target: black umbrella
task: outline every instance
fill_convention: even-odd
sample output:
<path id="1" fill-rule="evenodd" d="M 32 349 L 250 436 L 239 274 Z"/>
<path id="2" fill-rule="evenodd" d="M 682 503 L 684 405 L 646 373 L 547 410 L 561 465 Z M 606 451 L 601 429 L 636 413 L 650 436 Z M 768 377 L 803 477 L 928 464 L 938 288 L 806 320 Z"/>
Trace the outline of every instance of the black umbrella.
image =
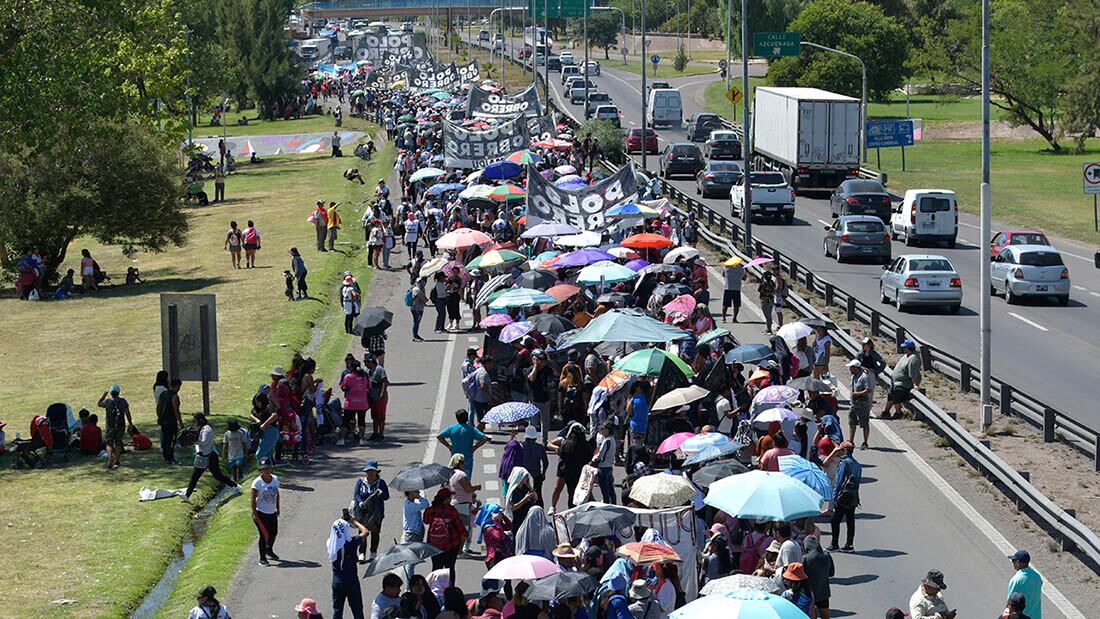
<path id="1" fill-rule="evenodd" d="M 629 307 L 633 305 L 634 301 L 633 295 L 623 292 L 608 292 L 600 295 L 596 300 L 597 303 L 615 305 L 621 307 Z"/>
<path id="2" fill-rule="evenodd" d="M 593 505 L 575 514 L 572 523 L 571 537 L 578 538 L 608 536 L 633 525 L 637 518 L 636 514 L 625 507 L 612 505 Z"/>
<path id="3" fill-rule="evenodd" d="M 786 385 L 794 389 L 805 391 L 809 391 L 822 392 L 831 391 L 830 385 L 818 379 L 807 376 L 805 377 L 795 378 L 787 381 Z"/>
<path id="4" fill-rule="evenodd" d="M 555 285 L 557 278 L 555 274 L 545 270 L 533 270 L 522 273 L 516 280 L 517 285 L 524 288 L 539 290 L 544 290 Z"/>
<path id="5" fill-rule="evenodd" d="M 538 314 L 527 319 L 535 326 L 535 329 L 539 332 L 547 335 L 556 336 L 571 330 L 575 330 L 576 326 L 566 318 L 562 316 L 553 314 Z"/>
<path id="6" fill-rule="evenodd" d="M 598 584 L 595 579 L 583 572 L 560 572 L 532 581 L 530 586 L 524 594 L 525 598 L 531 601 L 544 601 L 561 600 L 571 597 L 580 597 L 592 592 L 596 589 Z"/>
<path id="7" fill-rule="evenodd" d="M 684 294 L 692 294 L 693 292 L 689 286 L 679 283 L 668 283 L 664 284 L 661 284 L 655 287 L 652 294 L 662 298 L 669 296 L 675 297 Z"/>
<path id="8" fill-rule="evenodd" d="M 388 329 L 392 324 L 393 320 L 393 313 L 381 307 L 371 307 L 363 309 L 357 318 L 353 327 L 353 333 L 356 335 L 377 335 L 382 333 Z"/>
<path id="9" fill-rule="evenodd" d="M 708 487 L 715 482 L 730 476 L 748 472 L 748 468 L 740 462 L 735 460 L 722 460 L 707 465 L 703 467 L 692 476 L 692 481 L 698 485 L 704 487 Z"/>
<path id="10" fill-rule="evenodd" d="M 378 555 L 365 572 L 364 578 L 387 572 L 402 566 L 418 564 L 435 555 L 442 553 L 443 551 L 429 544 L 421 542 L 412 542 L 394 545 Z"/>
<path id="11" fill-rule="evenodd" d="M 422 490 L 448 483 L 454 472 L 451 468 L 435 463 L 414 466 L 398 472 L 389 485 L 394 490 L 401 491 Z"/>

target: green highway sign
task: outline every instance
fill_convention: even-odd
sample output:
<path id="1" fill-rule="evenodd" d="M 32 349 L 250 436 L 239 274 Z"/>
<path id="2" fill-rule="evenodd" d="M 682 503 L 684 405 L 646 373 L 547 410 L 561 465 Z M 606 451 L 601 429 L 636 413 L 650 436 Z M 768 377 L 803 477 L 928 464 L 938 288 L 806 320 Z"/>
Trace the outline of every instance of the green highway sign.
<path id="1" fill-rule="evenodd" d="M 531 8 L 528 12 L 534 19 L 543 20 L 548 12 L 550 18 L 555 19 L 562 17 L 583 17 L 585 0 L 546 0 L 545 2 L 541 0 L 533 0 Z"/>
<path id="2" fill-rule="evenodd" d="M 759 57 L 799 56 L 800 32 L 761 32 L 753 34 L 753 55 Z"/>

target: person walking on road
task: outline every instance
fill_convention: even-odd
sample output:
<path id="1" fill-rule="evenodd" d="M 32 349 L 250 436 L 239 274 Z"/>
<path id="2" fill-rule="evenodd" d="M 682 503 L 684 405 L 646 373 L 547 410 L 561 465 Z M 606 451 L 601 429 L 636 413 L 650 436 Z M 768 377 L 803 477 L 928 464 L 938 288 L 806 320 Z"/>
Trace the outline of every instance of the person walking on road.
<path id="1" fill-rule="evenodd" d="M 819 538 L 815 535 L 808 535 L 803 542 L 805 550 L 802 562 L 808 579 L 808 584 L 813 597 L 818 619 L 830 619 L 829 606 L 829 600 L 831 596 L 830 581 L 829 579 L 835 575 L 835 567 L 832 557 L 821 545 Z"/>
<path id="2" fill-rule="evenodd" d="M 445 428 L 436 436 L 437 440 L 449 450 L 451 457 L 460 453 L 463 457 L 463 467 L 467 475 L 472 475 L 473 467 L 473 453 L 489 441 L 488 437 L 471 423 L 468 411 L 461 409 L 455 412 L 456 423 Z"/>
<path id="3" fill-rule="evenodd" d="M 419 490 L 405 491 L 405 501 L 403 505 L 402 538 L 402 543 L 422 542 L 424 538 L 424 512 L 429 506 L 428 500 L 421 496 Z M 411 583 L 414 575 L 414 564 L 405 565 L 406 581 Z"/>
<path id="4" fill-rule="evenodd" d="M 453 471 L 452 475 L 449 480 L 448 485 L 453 494 L 452 503 L 462 518 L 462 522 L 468 533 L 462 544 L 461 555 L 470 555 L 469 539 L 472 529 L 473 512 L 476 501 L 476 493 L 481 489 L 481 485 L 475 485 L 470 482 L 469 474 L 465 471 L 465 456 L 461 453 L 456 453 L 450 458 L 449 466 Z"/>
<path id="5" fill-rule="evenodd" d="M 1002 619 L 1034 619 L 1034 617 L 1026 613 L 1027 599 L 1023 594 L 1014 591 L 1009 597 L 1006 603 L 1006 607 L 1002 615 Z"/>
<path id="6" fill-rule="evenodd" d="M 742 283 L 745 277 L 745 270 L 742 262 L 738 259 L 735 264 L 731 266 L 727 265 L 724 269 L 724 281 L 725 285 L 724 289 L 722 307 L 722 320 L 725 321 L 728 309 L 732 306 L 733 310 L 732 321 L 738 323 L 738 316 L 741 305 L 741 295 Z"/>
<path id="7" fill-rule="evenodd" d="M 596 440 L 596 450 L 591 462 L 592 467 L 596 467 L 598 483 L 603 497 L 603 502 L 612 505 L 616 504 L 613 474 L 615 459 L 617 451 L 615 439 L 612 435 L 612 427 L 610 422 L 606 422 L 599 428 Z"/>
<path id="8" fill-rule="evenodd" d="M 1030 566 L 1030 553 L 1024 549 L 1018 549 L 1008 557 L 1016 571 L 1008 585 L 1009 602 L 1014 594 L 1021 594 L 1026 602 L 1025 607 L 1019 610 L 1032 619 L 1042 619 L 1042 588 L 1043 580 L 1040 574 Z"/>
<path id="9" fill-rule="evenodd" d="M 355 516 L 367 528 L 370 539 L 370 555 L 368 560 L 366 555 L 366 542 L 360 547 L 359 552 L 360 558 L 359 562 L 373 561 L 376 557 L 380 538 L 380 533 L 385 514 L 385 507 L 384 502 L 388 500 L 390 496 L 387 484 L 380 476 L 380 467 L 377 460 L 372 459 L 367 461 L 363 469 L 364 476 L 357 480 L 353 493 L 352 503 Z"/>
<path id="10" fill-rule="evenodd" d="M 259 474 L 251 484 L 250 501 L 253 521 L 258 531 L 259 565 L 267 567 L 269 558 L 279 560 L 278 555 L 274 552 L 273 547 L 278 531 L 278 518 L 281 506 L 280 501 L 279 480 L 273 473 L 273 464 L 269 458 L 264 458 L 258 463 Z"/>
<path id="11" fill-rule="evenodd" d="M 412 317 L 412 339 L 415 343 L 424 341 L 419 334 L 419 329 L 424 312 L 429 300 L 425 292 L 425 288 L 427 284 L 427 278 L 421 276 L 412 287 L 407 291 L 406 298 L 406 304 L 410 309 Z"/>
<path id="12" fill-rule="evenodd" d="M 367 440 L 381 441 L 385 440 L 384 434 L 388 404 L 388 391 L 389 383 L 388 376 L 384 368 L 372 354 L 368 353 L 363 356 L 363 363 L 366 369 L 366 374 L 370 380 L 369 387 L 370 408 L 372 425 L 372 433 Z"/>
<path id="13" fill-rule="evenodd" d="M 873 404 L 872 397 L 874 388 L 873 375 L 863 368 L 859 359 L 853 359 L 846 364 L 851 374 L 850 393 L 851 403 L 849 413 L 849 437 L 854 441 L 857 425 L 862 431 L 863 441 L 860 448 L 865 450 L 868 446 L 870 412 Z"/>
<path id="14" fill-rule="evenodd" d="M 452 491 L 446 487 L 442 487 L 433 498 L 432 504 L 424 513 L 424 520 L 426 528 L 425 542 L 444 551 L 432 557 L 432 569 L 437 570 L 445 568 L 449 570 L 450 582 L 455 582 L 455 563 L 458 553 L 467 536 L 460 513 L 451 505 Z"/>
<path id="15" fill-rule="evenodd" d="M 941 571 L 933 569 L 929 571 L 909 600 L 910 619 L 955 619 L 957 611 L 949 608 L 941 593 L 947 587 L 944 581 L 944 576 Z"/>
<path id="16" fill-rule="evenodd" d="M 827 328 L 823 326 L 818 326 L 814 328 L 815 334 L 813 349 L 814 358 L 812 376 L 820 380 L 829 370 L 829 365 L 831 360 L 832 346 L 832 339 L 828 332 Z"/>
<path id="17" fill-rule="evenodd" d="M 787 298 L 789 295 L 789 285 L 783 277 L 781 268 L 779 262 L 777 261 L 772 263 L 771 268 L 775 288 L 774 293 L 774 310 L 777 328 L 784 326 L 784 321 L 783 310 L 787 302 Z"/>
<path id="18" fill-rule="evenodd" d="M 342 377 L 338 386 L 344 394 L 343 407 L 344 420 L 336 446 L 344 446 L 353 424 L 357 423 L 358 434 L 360 445 L 367 445 L 368 438 L 365 432 L 366 414 L 370 407 L 370 377 L 358 360 L 352 358 L 346 362 L 349 364 L 349 372 Z"/>
<path id="19" fill-rule="evenodd" d="M 920 388 L 921 380 L 921 361 L 916 352 L 916 343 L 911 339 L 905 339 L 901 345 L 902 356 L 891 372 L 891 388 L 885 406 L 881 414 L 882 419 L 891 419 L 890 407 L 894 406 L 894 414 L 901 416 L 901 405 L 912 398 L 912 390 Z"/>
<path id="20" fill-rule="evenodd" d="M 326 546 L 333 573 L 331 586 L 333 601 L 333 619 L 343 619 L 345 603 L 350 608 L 353 619 L 364 619 L 363 603 L 357 570 L 356 554 L 368 532 L 365 526 L 354 518 L 348 509 L 344 509 L 343 516 L 332 523 Z M 351 531 L 354 525 L 355 532 Z"/>
<path id="21" fill-rule="evenodd" d="M 889 368 L 881 355 L 875 350 L 873 338 L 866 337 L 861 340 L 861 351 L 858 358 L 864 370 L 872 373 L 872 384 L 874 384 L 876 377 L 883 374 Z"/>
<path id="22" fill-rule="evenodd" d="M 764 334 L 772 334 L 773 311 L 776 288 L 771 272 L 765 271 L 761 276 L 760 280 L 757 286 L 757 292 L 760 304 L 760 308 L 765 324 Z"/>
<path id="23" fill-rule="evenodd" d="M 846 522 L 848 531 L 844 551 L 854 550 L 855 520 L 855 509 L 860 505 L 859 488 L 861 482 L 862 468 L 852 454 L 855 446 L 849 441 L 843 441 L 830 455 L 828 460 L 839 459 L 833 487 L 833 514 L 830 520 L 832 540 L 829 550 L 835 552 L 838 548 L 840 524 L 842 520 Z"/>
<path id="24" fill-rule="evenodd" d="M 231 619 L 226 606 L 215 597 L 217 592 L 213 586 L 208 585 L 199 592 L 196 599 L 197 603 L 191 610 L 188 615 L 188 619 Z"/>

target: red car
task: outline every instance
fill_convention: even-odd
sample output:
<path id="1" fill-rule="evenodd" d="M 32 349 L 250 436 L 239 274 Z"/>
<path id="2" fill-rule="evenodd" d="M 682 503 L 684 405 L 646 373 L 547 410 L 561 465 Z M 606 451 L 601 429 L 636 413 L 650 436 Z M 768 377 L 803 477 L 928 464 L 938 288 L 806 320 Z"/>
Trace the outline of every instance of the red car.
<path id="1" fill-rule="evenodd" d="M 1012 229 L 999 232 L 990 240 L 989 252 L 990 260 L 999 255 L 1003 248 L 1010 245 L 1052 245 L 1044 234 L 1035 230 L 1017 229 Z"/>
<path id="2" fill-rule="evenodd" d="M 626 138 L 626 149 L 628 154 L 638 153 L 642 153 L 642 129 L 638 128 L 631 128 L 628 132 Z M 646 129 L 645 144 L 645 150 L 647 154 L 658 154 L 658 144 L 657 135 L 655 131 L 651 129 Z"/>

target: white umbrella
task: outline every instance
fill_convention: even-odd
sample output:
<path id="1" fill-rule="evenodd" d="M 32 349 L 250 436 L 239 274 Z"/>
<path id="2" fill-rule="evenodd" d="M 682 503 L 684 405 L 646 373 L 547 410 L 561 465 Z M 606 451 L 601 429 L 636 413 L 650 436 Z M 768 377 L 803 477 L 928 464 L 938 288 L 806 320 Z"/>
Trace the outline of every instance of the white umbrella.
<path id="1" fill-rule="evenodd" d="M 678 408 L 692 403 L 708 396 L 710 392 L 706 388 L 696 385 L 675 389 L 663 395 L 655 401 L 651 409 L 655 411 Z"/>
<path id="2" fill-rule="evenodd" d="M 554 239 L 554 243 L 559 246 L 566 247 L 587 247 L 598 246 L 602 239 L 601 233 L 591 231 L 585 231 L 577 234 L 559 237 Z"/>
<path id="3" fill-rule="evenodd" d="M 633 484 L 629 497 L 634 500 L 652 509 L 677 507 L 692 499 L 697 491 L 688 480 L 680 476 L 666 473 L 658 473 L 638 478 Z"/>
<path id="4" fill-rule="evenodd" d="M 813 328 L 800 321 L 796 321 L 785 324 L 777 330 L 776 334 L 783 338 L 784 340 L 794 342 L 813 333 Z"/>
<path id="5" fill-rule="evenodd" d="M 432 178 L 436 178 L 445 174 L 445 171 L 437 168 L 426 167 L 418 170 L 409 177 L 410 182 L 417 182 L 421 180 Z"/>
<path id="6" fill-rule="evenodd" d="M 689 246 L 683 246 L 671 250 L 669 253 L 664 256 L 662 262 L 666 264 L 674 264 L 678 261 L 699 257 L 700 255 L 698 250 Z"/>
<path id="7" fill-rule="evenodd" d="M 606 251 L 617 258 L 624 259 L 635 259 L 641 256 L 635 251 L 629 248 L 619 246 L 610 248 Z"/>

